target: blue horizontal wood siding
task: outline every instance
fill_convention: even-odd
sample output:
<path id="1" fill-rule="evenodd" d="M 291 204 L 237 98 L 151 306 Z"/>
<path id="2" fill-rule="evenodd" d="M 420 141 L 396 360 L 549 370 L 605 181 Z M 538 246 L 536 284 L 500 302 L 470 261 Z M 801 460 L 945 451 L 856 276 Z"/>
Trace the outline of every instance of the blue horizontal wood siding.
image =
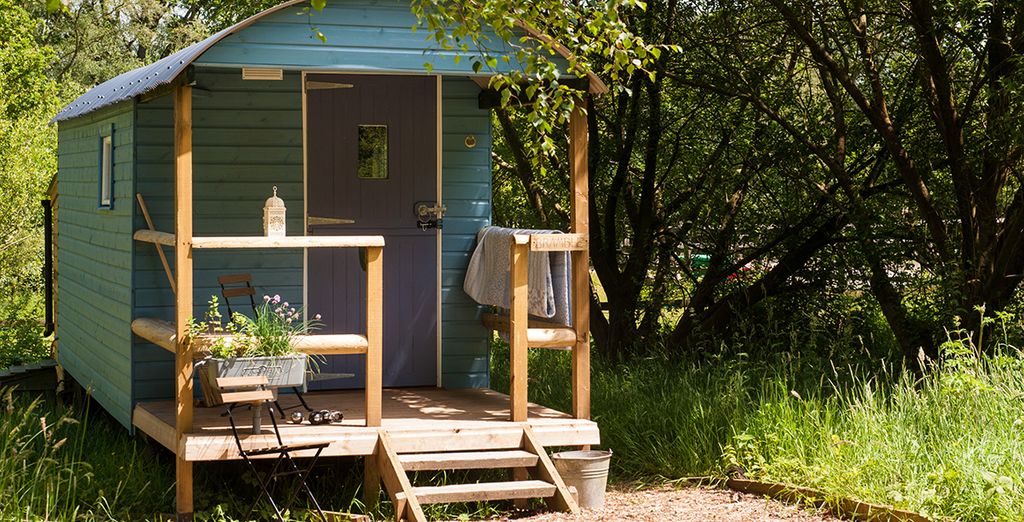
<path id="1" fill-rule="evenodd" d="M 132 284 L 133 140 L 133 104 L 130 100 L 60 124 L 58 154 L 60 209 L 58 215 L 60 270 L 58 274 L 59 301 L 58 362 L 115 418 L 128 428 L 131 421 L 131 314 Z M 98 208 L 100 137 L 109 133 L 113 126 L 113 208 Z"/>
<path id="2" fill-rule="evenodd" d="M 272 185 L 277 185 L 289 209 L 289 231 L 302 233 L 302 135 L 300 74 L 288 72 L 282 82 L 241 80 L 239 70 L 199 69 L 196 76 L 198 90 L 194 99 L 194 229 L 196 235 L 260 234 L 262 204 Z M 445 222 L 442 258 L 442 384 L 447 387 L 485 387 L 489 384 L 488 357 L 489 333 L 479 324 L 479 308 L 462 292 L 462 278 L 478 229 L 490 221 L 490 112 L 477 109 L 478 86 L 466 78 L 445 78 L 443 84 L 443 194 L 449 209 Z M 173 229 L 173 180 L 172 106 L 167 96 L 139 106 L 136 132 L 138 169 L 137 190 L 145 196 L 158 229 Z M 218 292 L 216 277 L 225 273 L 252 272 L 255 284 L 263 290 L 302 300 L 302 253 L 282 251 L 236 252 L 198 252 L 195 257 L 195 315 L 202 314 L 209 296 Z M 134 317 L 172 318 L 174 301 L 153 246 L 140 243 L 135 245 Z M 135 376 L 134 400 L 149 400 L 172 397 L 173 360 L 168 352 L 136 338 L 133 351 Z M 247 109 L 239 114 L 234 108 L 249 106 L 257 100 L 269 110 Z M 464 140 L 468 134 L 478 139 L 475 149 L 465 149 Z M 134 228 L 145 228 L 145 222 L 137 215 Z"/>
<path id="3" fill-rule="evenodd" d="M 262 235 L 262 207 L 276 185 L 288 209 L 287 229 L 290 235 L 303 234 L 303 160 L 300 73 L 287 73 L 283 81 L 242 81 L 240 70 L 198 69 L 193 99 L 193 178 L 194 234 L 198 236 L 229 235 Z M 237 251 L 201 251 L 194 253 L 194 316 L 201 317 L 212 294 L 220 295 L 217 276 L 235 273 L 250 273 L 258 292 L 277 293 L 294 303 L 302 302 L 302 252 L 297 250 Z M 157 229 L 173 232 L 173 106 L 169 95 L 138 106 L 136 137 L 138 169 L 137 191 L 144 196 Z M 135 243 L 134 316 L 173 319 L 174 298 L 153 245 Z M 173 394 L 173 356 L 166 351 L 135 337 L 133 348 L 135 401 L 172 398 Z M 145 221 L 137 214 L 134 228 L 146 228 Z M 240 306 L 248 314 L 248 305 Z"/>
<path id="4" fill-rule="evenodd" d="M 478 108 L 477 95 L 480 89 L 468 78 L 445 77 L 442 84 L 442 198 L 449 211 L 445 215 L 442 244 L 442 383 L 445 388 L 489 387 L 489 333 L 479 322 L 480 307 L 463 292 L 463 282 L 470 253 L 475 245 L 476 232 L 491 221 L 491 129 L 490 112 Z M 469 149 L 465 144 L 467 135 L 475 137 L 476 147 Z"/>
<path id="5" fill-rule="evenodd" d="M 428 40 L 429 31 L 423 28 L 413 31 L 418 22 L 407 0 L 338 0 L 329 2 L 323 11 L 307 16 L 301 14 L 302 6 L 297 6 L 269 15 L 249 27 L 224 39 L 202 55 L 195 63 L 216 66 L 263 66 L 296 69 L 310 68 L 355 71 L 402 72 L 425 73 L 425 64 L 430 64 L 434 72 L 448 74 L 473 74 L 472 64 L 468 57 L 457 62 L 454 51 L 440 49 L 435 42 Z M 483 44 L 493 56 L 508 55 L 509 63 L 499 60 L 498 69 L 506 72 L 514 67 L 514 53 L 510 45 L 491 34 Z M 313 35 L 313 26 L 325 35 L 326 41 L 322 42 Z"/>

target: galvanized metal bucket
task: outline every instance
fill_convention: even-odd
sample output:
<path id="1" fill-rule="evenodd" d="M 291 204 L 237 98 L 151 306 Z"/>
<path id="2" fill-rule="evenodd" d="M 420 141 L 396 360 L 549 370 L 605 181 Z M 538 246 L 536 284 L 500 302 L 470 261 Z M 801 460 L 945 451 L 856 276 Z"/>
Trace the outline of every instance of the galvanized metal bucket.
<path id="1" fill-rule="evenodd" d="M 578 493 L 578 504 L 584 508 L 594 509 L 603 507 L 612 450 L 605 451 L 570 451 L 555 453 L 551 455 L 552 462 L 567 486 L 575 487 Z"/>

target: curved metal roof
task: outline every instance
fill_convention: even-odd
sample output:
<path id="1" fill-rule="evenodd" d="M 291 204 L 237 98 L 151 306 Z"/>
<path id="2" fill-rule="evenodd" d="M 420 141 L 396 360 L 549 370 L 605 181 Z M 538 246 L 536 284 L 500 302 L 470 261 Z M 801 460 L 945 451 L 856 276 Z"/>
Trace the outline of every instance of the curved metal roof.
<path id="1" fill-rule="evenodd" d="M 208 49 L 226 37 L 252 24 L 261 18 L 279 10 L 302 3 L 308 0 L 290 0 L 279 5 L 264 11 L 219 32 L 205 39 L 149 65 L 124 73 L 93 88 L 76 99 L 52 118 L 51 123 L 65 121 L 149 92 L 162 85 L 171 83 Z"/>
<path id="2" fill-rule="evenodd" d="M 225 38 L 251 25 L 263 17 L 292 6 L 306 2 L 309 0 L 288 0 L 221 31 L 205 39 L 149 65 L 124 73 L 93 88 L 76 99 L 60 111 L 51 119 L 50 123 L 62 122 L 135 97 L 149 92 L 160 86 L 173 82 L 196 60 L 205 52 Z M 592 72 L 588 72 L 591 93 L 603 93 L 608 91 L 606 85 Z M 573 61 L 574 57 L 567 48 L 557 42 L 552 42 L 555 51 L 568 60 Z M 519 23 L 520 27 L 535 37 L 541 39 L 548 38 L 525 23 Z"/>

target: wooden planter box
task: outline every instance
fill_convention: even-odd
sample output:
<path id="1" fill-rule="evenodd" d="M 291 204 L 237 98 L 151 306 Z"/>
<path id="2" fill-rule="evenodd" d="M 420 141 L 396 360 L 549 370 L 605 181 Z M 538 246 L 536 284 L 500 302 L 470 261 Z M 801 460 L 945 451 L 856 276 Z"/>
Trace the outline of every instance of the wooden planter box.
<path id="1" fill-rule="evenodd" d="M 268 380 L 268 385 L 273 388 L 290 387 L 304 387 L 306 378 L 307 355 L 303 354 L 273 357 L 244 357 L 223 359 L 211 358 L 204 360 L 197 369 L 200 379 L 200 383 L 206 406 L 213 406 L 223 404 L 219 389 L 216 385 L 216 379 L 222 377 L 240 377 L 265 376 Z"/>

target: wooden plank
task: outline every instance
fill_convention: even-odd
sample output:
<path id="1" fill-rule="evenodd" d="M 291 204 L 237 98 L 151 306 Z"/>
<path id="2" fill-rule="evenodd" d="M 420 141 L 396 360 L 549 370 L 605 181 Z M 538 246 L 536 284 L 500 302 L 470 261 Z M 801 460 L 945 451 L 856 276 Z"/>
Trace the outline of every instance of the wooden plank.
<path id="1" fill-rule="evenodd" d="M 368 342 L 365 336 L 354 334 L 317 334 L 315 335 L 298 335 L 293 338 L 293 345 L 296 351 L 309 355 L 350 355 L 366 353 Z M 148 318 L 137 318 L 131 324 L 132 332 L 144 339 L 173 353 L 176 353 L 176 333 L 172 324 L 158 319 Z M 209 345 L 213 339 L 206 336 L 201 336 L 193 340 L 192 347 L 193 359 L 204 359 L 209 352 Z M 231 336 L 221 336 L 230 339 Z"/>
<path id="2" fill-rule="evenodd" d="M 553 322 L 534 318 L 530 318 L 528 322 L 527 339 L 527 346 L 534 348 L 570 348 L 575 345 L 577 338 L 576 329 Z M 487 328 L 504 333 L 509 333 L 511 328 L 508 316 L 490 313 L 483 313 L 480 320 Z"/>
<path id="3" fill-rule="evenodd" d="M 571 254 L 572 266 L 572 319 L 576 334 L 572 363 L 572 395 L 573 415 L 580 419 L 590 419 L 590 413 L 590 292 L 589 245 Z M 589 206 L 588 123 L 582 99 L 578 99 L 570 117 L 569 158 L 571 173 L 571 232 L 589 238 Z"/>
<path id="4" fill-rule="evenodd" d="M 254 376 L 232 377 L 218 377 L 216 380 L 216 385 L 224 389 L 247 387 L 256 387 L 268 385 L 269 381 L 265 375 L 256 375 Z"/>
<path id="5" fill-rule="evenodd" d="M 192 314 L 193 292 L 191 245 L 193 216 L 192 207 L 192 87 L 183 85 L 176 88 L 174 99 L 175 204 L 175 248 L 176 292 L 175 322 L 176 336 L 175 370 L 176 408 L 175 424 L 178 443 L 182 442 L 184 435 L 192 431 L 193 415 L 193 362 L 187 337 L 189 321 Z M 179 453 L 176 459 L 176 508 L 178 520 L 191 520 L 193 515 L 192 465 Z"/>
<path id="6" fill-rule="evenodd" d="M 293 347 L 299 352 L 312 355 L 351 355 L 367 353 L 369 343 L 366 336 L 354 334 L 315 334 L 313 335 L 298 335 L 293 338 Z"/>
<path id="7" fill-rule="evenodd" d="M 162 247 L 161 243 L 154 243 L 156 250 L 169 282 L 172 292 L 176 292 L 176 289 L 174 277 Z M 157 231 L 149 213 L 143 197 L 141 193 L 137 193 L 136 195 L 141 211 L 150 231 Z"/>
<path id="8" fill-rule="evenodd" d="M 388 433 L 384 430 L 378 430 L 379 439 L 375 456 L 377 465 L 395 508 L 396 520 L 400 520 L 404 517 L 413 522 L 426 522 L 427 518 L 423 512 L 406 473 L 402 466 L 389 438 Z"/>
<path id="9" fill-rule="evenodd" d="M 510 420 L 514 422 L 526 422 L 527 416 L 528 329 L 528 259 L 529 245 L 513 242 L 510 249 L 510 333 L 509 337 L 510 353 Z"/>
<path id="10" fill-rule="evenodd" d="M 364 458 L 363 499 L 366 512 L 374 511 L 379 503 L 381 478 L 380 468 L 377 462 L 377 458 L 376 453 Z"/>
<path id="11" fill-rule="evenodd" d="M 134 232 L 133 238 L 138 241 L 153 243 L 153 244 L 173 247 L 176 246 L 175 235 L 170 233 L 146 229 L 141 229 Z"/>
<path id="12" fill-rule="evenodd" d="M 589 240 L 586 235 L 575 233 L 567 234 L 536 234 L 530 235 L 530 243 L 531 251 L 539 252 L 562 251 L 581 251 L 588 248 Z"/>
<path id="13" fill-rule="evenodd" d="M 381 426 L 382 365 L 383 303 L 383 249 L 379 247 L 367 248 L 366 257 L 367 296 L 366 307 L 367 328 L 366 335 L 367 344 L 366 353 L 366 427 Z"/>
<path id="14" fill-rule="evenodd" d="M 498 482 L 451 485 L 413 488 L 413 492 L 421 504 L 484 501 L 508 499 L 544 498 L 552 496 L 556 489 L 554 485 L 538 480 Z"/>
<path id="15" fill-rule="evenodd" d="M 255 289 L 251 287 L 243 287 L 241 288 L 226 288 L 222 290 L 222 295 L 224 299 L 228 299 L 236 297 L 249 296 L 255 296 Z"/>
<path id="16" fill-rule="evenodd" d="M 131 326 L 132 332 L 139 337 L 171 352 L 175 354 L 177 349 L 176 334 L 174 325 L 165 321 L 151 318 L 138 318 L 132 321 Z"/>
<path id="17" fill-rule="evenodd" d="M 218 276 L 217 278 L 218 284 L 223 285 L 244 283 L 248 283 L 252 281 L 252 275 L 248 273 L 244 274 L 233 274 Z"/>
<path id="18" fill-rule="evenodd" d="M 553 465 L 544 447 L 540 444 L 531 428 L 527 424 L 524 428 L 524 436 L 523 440 L 524 450 L 536 454 L 539 461 L 534 469 L 535 475 L 542 480 L 555 486 L 556 492 L 547 500 L 550 508 L 578 514 L 580 510 L 578 503 L 573 497 L 564 481 Z"/>
<path id="19" fill-rule="evenodd" d="M 399 454 L 416 453 L 511 450 L 523 449 L 523 424 L 507 422 L 509 396 L 486 389 L 452 390 L 432 388 L 396 388 L 384 390 L 384 416 L 382 428 L 388 430 L 392 446 Z M 331 439 L 332 443 L 324 452 L 324 456 L 362 456 L 372 454 L 377 442 L 377 429 L 364 427 L 364 393 L 362 389 L 307 393 L 305 398 L 314 409 L 330 408 L 345 411 L 347 417 L 343 423 L 319 426 L 281 424 L 284 441 L 298 443 Z M 181 452 L 190 460 L 230 460 L 239 458 L 222 408 L 195 408 L 194 433 L 187 435 L 187 443 Z M 600 444 L 600 433 L 594 421 L 573 419 L 570 415 L 531 403 L 529 424 L 539 444 L 547 447 Z M 175 409 L 174 401 L 141 402 L 140 406 L 170 429 L 172 446 Z M 265 439 L 249 435 L 242 441 L 248 448 L 270 443 L 274 436 L 268 433 Z"/>
<path id="20" fill-rule="evenodd" d="M 174 426 L 166 423 L 140 404 L 133 409 L 132 422 L 134 426 L 166 448 L 173 452 L 177 449 L 177 434 Z"/>
<path id="21" fill-rule="evenodd" d="M 199 249 L 260 249 L 283 248 L 342 248 L 365 247 L 384 247 L 385 243 L 383 236 L 294 236 L 276 237 L 254 236 L 238 236 L 236 237 L 197 237 L 192 239 L 192 248 Z"/>
<path id="22" fill-rule="evenodd" d="M 399 459 L 406 471 L 442 470 L 489 469 L 524 467 L 534 467 L 538 461 L 538 456 L 527 451 L 519 450 L 502 450 L 500 451 L 483 451 L 403 454 L 399 455 Z"/>
<path id="23" fill-rule="evenodd" d="M 225 392 L 221 392 L 220 399 L 222 403 L 241 403 L 271 401 L 275 398 L 271 390 L 247 390 L 249 391 Z"/>
<path id="24" fill-rule="evenodd" d="M 528 347 L 553 348 L 571 347 L 576 343 L 577 335 L 574 329 L 566 327 L 560 328 L 529 328 L 527 331 L 527 343 Z"/>

